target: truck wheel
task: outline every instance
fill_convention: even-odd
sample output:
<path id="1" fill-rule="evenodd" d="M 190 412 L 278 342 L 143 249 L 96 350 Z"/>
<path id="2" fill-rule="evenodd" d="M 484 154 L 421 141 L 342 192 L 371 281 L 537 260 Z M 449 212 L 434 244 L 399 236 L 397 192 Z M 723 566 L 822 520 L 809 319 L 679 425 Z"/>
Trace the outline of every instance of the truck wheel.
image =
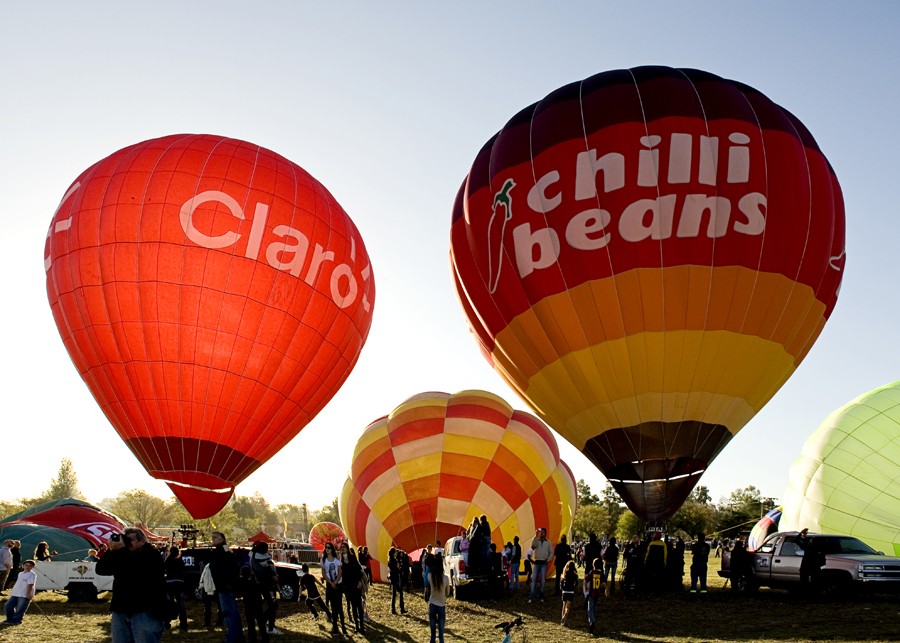
<path id="1" fill-rule="evenodd" d="M 732 587 L 735 592 L 742 594 L 750 594 L 755 592 L 758 588 L 758 584 L 750 576 L 742 575 L 732 578 Z"/>
<path id="2" fill-rule="evenodd" d="M 91 583 L 77 582 L 73 582 L 66 587 L 67 593 L 67 600 L 71 602 L 89 602 L 96 601 L 98 592 L 95 586 Z"/>
<path id="3" fill-rule="evenodd" d="M 280 585 L 279 592 L 282 600 L 290 602 L 296 600 L 298 594 L 297 590 L 294 586 L 289 584 Z"/>
<path id="4" fill-rule="evenodd" d="M 836 598 L 840 598 L 846 596 L 850 591 L 852 584 L 852 579 L 848 574 L 840 572 L 830 572 L 819 575 L 820 577 L 817 581 L 818 591 L 823 597 Z"/>

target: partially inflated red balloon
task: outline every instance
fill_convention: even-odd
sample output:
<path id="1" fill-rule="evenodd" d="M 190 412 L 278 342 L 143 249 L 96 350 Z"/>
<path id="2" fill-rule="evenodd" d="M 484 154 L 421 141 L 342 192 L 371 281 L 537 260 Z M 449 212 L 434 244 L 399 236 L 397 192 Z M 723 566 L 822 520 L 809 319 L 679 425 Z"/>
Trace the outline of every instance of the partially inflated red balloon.
<path id="1" fill-rule="evenodd" d="M 209 135 L 175 135 L 143 142 L 116 152 L 84 171 L 67 190 L 49 228 L 45 251 L 48 296 L 61 337 L 80 374 L 117 432 L 151 475 L 167 482 L 194 518 L 208 517 L 223 508 L 236 486 L 292 439 L 332 398 L 354 367 L 370 328 L 375 291 L 368 255 L 358 230 L 331 194 L 302 168 L 271 151 L 242 141 Z"/>

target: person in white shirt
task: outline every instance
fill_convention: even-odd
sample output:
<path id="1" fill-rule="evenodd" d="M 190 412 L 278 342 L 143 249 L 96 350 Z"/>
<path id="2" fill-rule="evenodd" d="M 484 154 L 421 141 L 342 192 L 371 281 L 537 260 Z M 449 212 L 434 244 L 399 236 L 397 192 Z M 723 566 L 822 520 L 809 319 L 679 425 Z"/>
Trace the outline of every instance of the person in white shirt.
<path id="1" fill-rule="evenodd" d="M 8 579 L 13 566 L 13 560 L 11 548 L 14 544 L 14 540 L 6 540 L 2 548 L 0 548 L 0 591 L 5 590 Z"/>
<path id="2" fill-rule="evenodd" d="M 430 571 L 428 582 L 430 590 L 429 601 L 430 643 L 436 643 L 436 634 L 440 643 L 444 643 L 444 632 L 446 616 L 445 602 L 451 591 L 451 584 L 449 576 L 444 573 L 443 556 L 436 554 L 429 559 Z"/>
<path id="3" fill-rule="evenodd" d="M 6 620 L 2 625 L 20 625 L 24 616 L 34 596 L 36 584 L 36 575 L 34 571 L 35 562 L 29 559 L 23 562 L 23 570 L 18 576 L 5 607 Z"/>

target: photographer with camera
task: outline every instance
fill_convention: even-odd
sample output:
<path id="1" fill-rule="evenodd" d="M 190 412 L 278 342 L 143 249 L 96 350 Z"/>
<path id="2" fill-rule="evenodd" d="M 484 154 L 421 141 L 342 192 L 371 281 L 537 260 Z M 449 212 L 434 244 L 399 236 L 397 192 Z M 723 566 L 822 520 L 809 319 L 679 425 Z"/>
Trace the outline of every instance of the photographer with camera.
<path id="1" fill-rule="evenodd" d="M 167 608 L 167 599 L 164 563 L 159 553 L 146 539 L 145 534 L 138 528 L 126 528 L 123 534 L 111 534 L 108 551 L 96 564 L 96 574 L 114 577 L 111 604 L 111 633 L 112 643 L 157 643 L 161 639 L 164 629 L 163 619 Z"/>

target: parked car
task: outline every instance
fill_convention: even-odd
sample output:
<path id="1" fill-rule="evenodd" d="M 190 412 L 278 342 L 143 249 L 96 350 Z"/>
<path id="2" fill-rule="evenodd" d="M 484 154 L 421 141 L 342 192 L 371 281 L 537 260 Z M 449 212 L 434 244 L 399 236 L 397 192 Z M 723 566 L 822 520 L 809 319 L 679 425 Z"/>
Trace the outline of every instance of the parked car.
<path id="1" fill-rule="evenodd" d="M 197 599 L 202 598 L 198 585 L 204 566 L 211 561 L 213 548 L 209 547 L 198 547 L 182 549 L 182 559 L 185 565 L 185 573 L 186 591 L 193 594 Z M 279 582 L 281 599 L 287 601 L 295 601 L 299 596 L 299 577 L 298 573 L 301 569 L 301 565 L 274 561 Z M 240 547 L 232 547 L 231 551 L 236 555 L 240 566 L 249 565 L 250 555 L 250 548 Z"/>
<path id="2" fill-rule="evenodd" d="M 112 590 L 113 576 L 98 576 L 95 572 L 95 562 L 83 561 L 37 561 L 35 567 L 37 591 L 54 590 L 66 590 L 69 601 L 89 601 L 96 600 L 99 592 Z"/>
<path id="3" fill-rule="evenodd" d="M 825 556 L 825 563 L 816 576 L 815 584 L 820 591 L 827 594 L 840 594 L 863 590 L 884 591 L 900 591 L 900 558 L 886 555 L 873 549 L 857 538 L 844 535 L 822 534 L 810 534 L 811 539 Z M 770 535 L 757 550 L 746 554 L 748 558 L 743 573 L 732 573 L 732 552 L 728 551 L 724 553 L 719 573 L 721 577 L 730 578 L 734 589 L 741 592 L 751 592 L 762 586 L 777 588 L 797 589 L 801 588 L 800 567 L 804 552 L 798 541 L 799 532 L 779 532 Z"/>

